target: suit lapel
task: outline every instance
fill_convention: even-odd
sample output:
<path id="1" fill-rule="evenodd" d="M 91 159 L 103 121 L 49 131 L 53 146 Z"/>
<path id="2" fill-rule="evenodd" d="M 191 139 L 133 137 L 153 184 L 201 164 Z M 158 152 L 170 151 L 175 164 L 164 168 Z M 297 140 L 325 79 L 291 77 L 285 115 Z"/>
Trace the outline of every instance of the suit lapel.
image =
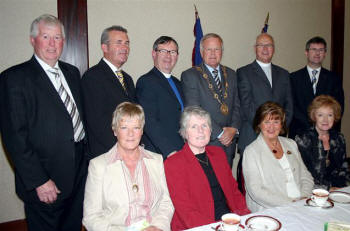
<path id="1" fill-rule="evenodd" d="M 171 95 L 172 95 L 173 98 L 177 100 L 176 96 L 171 87 L 168 81 L 164 75 L 155 67 L 152 70 L 152 71 L 158 79 L 158 82 L 162 85 L 163 89 L 164 89 Z"/>
<path id="2" fill-rule="evenodd" d="M 214 92 L 217 93 L 220 98 L 221 101 L 223 99 L 222 94 L 220 94 L 220 92 L 216 83 L 213 77 L 211 72 L 209 70 L 204 63 L 201 63 L 202 67 L 201 67 L 208 76 L 208 79 L 210 83 L 214 88 Z M 223 85 L 223 81 L 222 80 L 224 79 L 222 71 L 222 66 L 220 66 L 221 82 L 222 87 Z M 209 86 L 208 86 L 208 90 L 210 91 Z M 202 75 L 201 78 L 203 78 Z M 209 85 L 207 83 L 205 84 Z M 221 88 L 224 89 L 223 87 Z M 212 96 L 212 93 L 211 94 Z"/>
<path id="3" fill-rule="evenodd" d="M 119 80 L 115 73 L 113 71 L 103 59 L 101 59 L 99 63 L 100 67 L 101 65 L 101 70 L 103 70 L 103 74 L 102 76 L 108 80 L 115 89 L 113 90 L 116 90 L 112 92 L 113 95 L 117 95 L 119 97 L 116 92 L 119 92 L 123 94 L 127 98 L 131 98 L 126 93 Z M 125 77 L 126 75 L 124 71 L 123 70 L 122 72 Z M 126 83 L 127 82 L 124 78 L 124 82 Z M 128 86 L 125 87 L 128 89 Z"/>
<path id="4" fill-rule="evenodd" d="M 325 77 L 323 68 L 321 68 L 318 81 L 316 87 L 316 95 L 320 95 L 317 93 L 322 92 L 328 92 L 325 90 L 325 86 L 326 87 L 328 83 L 327 82 L 326 75 Z"/>
<path id="5" fill-rule="evenodd" d="M 265 74 L 265 73 L 260 66 L 255 60 L 253 63 L 253 67 L 254 71 L 258 77 L 259 78 L 263 81 L 263 83 L 271 89 L 271 85 Z M 273 73 L 270 74 L 272 74 L 272 79 L 273 77 Z M 272 70 L 270 71 L 272 72 Z"/>
<path id="6" fill-rule="evenodd" d="M 58 108 L 66 114 L 67 118 L 71 119 L 69 114 L 60 97 L 53 84 L 52 83 L 44 70 L 37 61 L 35 57 L 33 56 L 31 60 L 33 67 L 32 72 L 33 70 L 33 75 L 35 78 L 36 86 L 41 89 L 41 92 L 47 94 L 48 98 L 52 99 L 52 102 L 57 105 L 57 109 Z"/>
<path id="7" fill-rule="evenodd" d="M 301 87 L 305 88 L 306 89 L 302 92 L 306 92 L 303 94 L 306 94 L 308 99 L 313 99 L 314 97 L 313 89 L 309 73 L 307 69 L 307 67 L 306 66 L 303 70 L 302 76 L 302 82 L 300 83 Z M 319 86 L 316 86 L 316 90 L 318 87 Z M 320 83 L 316 84 L 319 85 L 319 84 Z M 317 94 L 317 89 L 316 92 Z M 321 74 L 320 75 L 321 77 Z"/>
<path id="8" fill-rule="evenodd" d="M 68 85 L 74 99 L 76 107 L 77 107 L 80 115 L 80 117 L 82 113 L 82 109 L 80 103 L 80 91 L 79 87 L 81 86 L 77 85 L 77 84 L 71 76 L 72 76 L 72 73 L 67 69 L 59 62 L 59 66 L 64 75 L 66 81 Z"/>

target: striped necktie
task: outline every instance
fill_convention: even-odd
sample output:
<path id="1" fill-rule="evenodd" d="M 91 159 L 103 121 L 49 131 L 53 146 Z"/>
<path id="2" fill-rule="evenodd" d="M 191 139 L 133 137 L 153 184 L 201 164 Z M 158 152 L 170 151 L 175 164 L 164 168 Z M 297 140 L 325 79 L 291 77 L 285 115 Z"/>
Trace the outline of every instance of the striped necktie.
<path id="1" fill-rule="evenodd" d="M 116 70 L 116 75 L 123 88 L 126 93 L 127 93 L 127 89 L 126 88 L 124 79 L 123 74 L 121 70 L 117 71 Z"/>
<path id="2" fill-rule="evenodd" d="M 313 88 L 313 93 L 316 94 L 316 84 L 317 80 L 316 76 L 318 72 L 317 70 L 312 70 L 312 79 L 311 80 Z"/>
<path id="3" fill-rule="evenodd" d="M 62 82 L 62 78 L 59 73 L 58 68 L 52 68 L 48 70 L 49 72 L 55 75 L 56 82 L 58 83 L 58 93 L 68 112 L 72 120 L 73 127 L 74 133 L 74 138 L 75 142 L 79 142 L 80 141 L 84 138 L 85 134 L 85 133 L 82 122 L 80 118 L 79 113 L 76 106 L 74 102 L 71 98 L 66 89 L 63 85 Z"/>
<path id="4" fill-rule="evenodd" d="M 216 69 L 215 69 L 211 72 L 213 73 L 213 77 L 218 88 L 220 93 L 222 93 L 221 82 L 218 74 L 218 70 Z"/>

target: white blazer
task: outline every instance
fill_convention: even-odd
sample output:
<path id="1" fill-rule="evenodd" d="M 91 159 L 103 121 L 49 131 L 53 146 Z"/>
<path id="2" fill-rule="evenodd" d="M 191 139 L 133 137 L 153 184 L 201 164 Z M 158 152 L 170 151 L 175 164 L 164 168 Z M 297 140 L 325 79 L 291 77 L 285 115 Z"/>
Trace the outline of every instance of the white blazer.
<path id="1" fill-rule="evenodd" d="M 246 191 L 246 199 L 248 208 L 253 212 L 261 211 L 266 208 L 274 207 L 292 202 L 293 198 L 288 197 L 286 185 L 287 179 L 285 173 L 280 164 L 264 140 L 261 133 L 254 142 L 253 142 L 245 149 L 243 157 L 243 165 L 242 165 Z M 290 166 L 292 170 L 295 182 L 300 191 L 301 197 L 308 197 L 311 193 L 314 183 L 311 175 L 305 166 L 301 158 L 297 145 L 294 140 L 283 137 L 278 137 L 280 143 L 282 147 L 284 154 L 287 158 Z"/>
<path id="2" fill-rule="evenodd" d="M 110 164 L 111 157 L 112 159 L 116 152 L 116 144 L 111 150 L 91 160 L 89 164 L 88 175 L 85 189 L 84 208 L 83 223 L 88 231 L 113 231 L 126 230 L 125 221 L 129 211 L 129 202 L 127 189 L 120 159 Z M 151 208 L 151 214 L 152 220 L 151 224 L 165 231 L 170 231 L 170 223 L 173 215 L 174 209 L 172 202 L 170 198 L 166 182 L 163 164 L 163 160 L 161 155 L 145 150 L 143 150 L 154 158 L 143 158 L 144 162 L 149 173 L 151 187 L 156 187 L 156 195 L 153 195 L 154 202 Z"/>

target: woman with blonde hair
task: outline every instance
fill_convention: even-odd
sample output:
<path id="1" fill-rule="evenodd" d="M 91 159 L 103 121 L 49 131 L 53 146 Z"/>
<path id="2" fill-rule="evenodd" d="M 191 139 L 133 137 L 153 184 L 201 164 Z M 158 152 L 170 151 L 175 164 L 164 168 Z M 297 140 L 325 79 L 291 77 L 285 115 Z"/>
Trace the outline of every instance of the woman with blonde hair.
<path id="1" fill-rule="evenodd" d="M 308 109 L 310 118 L 314 125 L 309 129 L 300 135 L 297 135 L 295 138 L 305 164 L 314 178 L 315 184 L 317 188 L 323 188 L 327 190 L 334 190 L 340 187 L 348 186 L 350 177 L 348 165 L 346 158 L 346 147 L 344 135 L 333 128 L 335 123 L 339 121 L 341 117 L 341 106 L 333 97 L 326 95 L 320 95 L 313 100 Z"/>

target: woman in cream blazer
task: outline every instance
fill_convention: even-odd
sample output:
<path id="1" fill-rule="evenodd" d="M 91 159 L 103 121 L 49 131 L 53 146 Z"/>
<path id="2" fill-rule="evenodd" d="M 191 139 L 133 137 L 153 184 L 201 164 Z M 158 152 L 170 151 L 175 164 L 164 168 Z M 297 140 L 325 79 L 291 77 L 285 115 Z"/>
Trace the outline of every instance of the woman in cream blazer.
<path id="1" fill-rule="evenodd" d="M 243 157 L 243 173 L 245 182 L 247 206 L 253 213 L 264 209 L 289 203 L 309 196 L 313 188 L 313 179 L 304 164 L 302 160 L 296 144 L 293 140 L 284 137 L 278 136 L 281 131 L 283 126 L 278 124 L 279 119 L 283 125 L 285 116 L 282 108 L 277 103 L 267 102 L 258 108 L 255 118 L 254 123 L 256 130 L 261 131 L 260 136 L 245 149 Z M 280 162 L 282 158 L 288 163 L 288 172 Z M 294 197 L 288 195 L 298 195 Z"/>
<path id="2" fill-rule="evenodd" d="M 144 115 L 141 106 L 130 103 L 122 103 L 117 107 L 116 112 L 122 113 L 122 116 L 113 116 L 113 128 L 114 132 L 118 138 L 117 144 L 106 153 L 99 156 L 91 160 L 89 164 L 88 175 L 85 190 L 83 223 L 88 231 L 108 231 L 127 230 L 138 231 L 142 230 L 147 231 L 170 231 L 170 223 L 174 212 L 174 208 L 170 198 L 164 173 L 163 160 L 161 155 L 143 149 L 139 144 L 142 134 L 142 129 L 144 122 Z M 130 162 L 130 156 L 136 163 L 137 168 L 132 169 Z M 135 111 L 142 113 L 134 115 Z"/>

